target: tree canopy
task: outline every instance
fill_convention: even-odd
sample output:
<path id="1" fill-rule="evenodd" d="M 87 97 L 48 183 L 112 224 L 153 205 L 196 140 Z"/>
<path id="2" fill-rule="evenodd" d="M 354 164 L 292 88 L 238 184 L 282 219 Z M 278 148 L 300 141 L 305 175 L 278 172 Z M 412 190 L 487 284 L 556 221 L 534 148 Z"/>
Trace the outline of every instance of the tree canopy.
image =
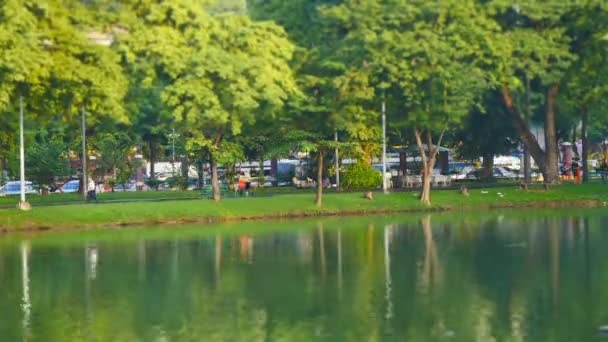
<path id="1" fill-rule="evenodd" d="M 328 174 L 326 163 L 338 147 L 350 155 L 370 165 L 381 152 L 381 109 L 386 108 L 390 145 L 415 145 L 421 157 L 424 185 L 420 200 L 430 204 L 430 184 L 439 146 L 446 141 L 468 155 L 500 153 L 524 144 L 549 184 L 559 181 L 558 141 L 582 137 L 586 158 L 589 144 L 602 141 L 607 133 L 608 117 L 604 112 L 607 96 L 608 5 L 602 0 L 528 1 L 516 4 L 506 0 L 383 1 L 379 0 L 241 0 L 227 1 L 197 0 L 51 0 L 47 1 L 5 0 L 0 3 L 0 164 L 3 169 L 16 151 L 18 99 L 25 104 L 27 141 L 37 147 L 64 144 L 67 151 L 78 151 L 79 115 L 85 109 L 88 123 L 85 134 L 92 136 L 91 152 L 108 154 L 105 171 L 115 168 L 116 158 L 139 150 L 152 163 L 151 178 L 155 178 L 154 161 L 166 159 L 169 131 L 180 135 L 179 157 L 187 178 L 187 164 L 210 164 L 215 199 L 220 199 L 218 164 L 233 163 L 243 159 L 284 156 L 296 150 L 316 159 L 317 204 L 321 206 L 322 185 Z M 532 125 L 543 125 L 542 140 L 532 131 Z"/>

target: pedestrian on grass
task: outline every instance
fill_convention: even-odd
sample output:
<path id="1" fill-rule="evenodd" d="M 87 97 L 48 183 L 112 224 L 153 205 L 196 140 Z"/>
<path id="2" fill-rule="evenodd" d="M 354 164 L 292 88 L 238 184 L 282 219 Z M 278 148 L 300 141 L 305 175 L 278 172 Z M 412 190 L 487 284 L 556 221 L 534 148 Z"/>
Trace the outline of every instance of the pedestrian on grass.
<path id="1" fill-rule="evenodd" d="M 575 184 L 581 184 L 582 182 L 582 169 L 579 163 L 579 161 L 580 160 L 576 159 L 573 161 L 572 168 L 572 174 L 574 178 L 575 182 Z"/>
<path id="2" fill-rule="evenodd" d="M 246 185 L 246 181 L 243 173 L 241 172 L 239 172 L 238 183 L 239 195 L 242 196 L 245 190 Z"/>
<path id="3" fill-rule="evenodd" d="M 91 178 L 90 177 L 88 181 L 87 194 L 87 200 L 98 202 L 96 195 L 96 185 L 95 181 Z"/>

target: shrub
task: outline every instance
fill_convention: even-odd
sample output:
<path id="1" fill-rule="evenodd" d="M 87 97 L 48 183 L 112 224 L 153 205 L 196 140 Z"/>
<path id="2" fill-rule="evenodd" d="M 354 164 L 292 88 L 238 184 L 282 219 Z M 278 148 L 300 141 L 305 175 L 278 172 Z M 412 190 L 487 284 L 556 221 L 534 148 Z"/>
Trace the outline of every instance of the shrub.
<path id="1" fill-rule="evenodd" d="M 148 179 L 146 182 L 146 186 L 147 184 L 149 188 L 152 189 L 158 190 L 159 185 L 162 183 L 160 180 L 156 179 Z"/>
<path id="2" fill-rule="evenodd" d="M 373 189 L 382 185 L 382 177 L 381 173 L 374 169 L 372 166 L 360 161 L 353 165 L 349 166 L 343 174 L 343 185 L 346 189 L 351 190 Z"/>
<path id="3" fill-rule="evenodd" d="M 107 185 L 111 190 L 111 192 L 115 192 L 115 188 L 117 184 L 116 180 L 113 178 L 109 178 L 105 180 L 105 185 Z"/>

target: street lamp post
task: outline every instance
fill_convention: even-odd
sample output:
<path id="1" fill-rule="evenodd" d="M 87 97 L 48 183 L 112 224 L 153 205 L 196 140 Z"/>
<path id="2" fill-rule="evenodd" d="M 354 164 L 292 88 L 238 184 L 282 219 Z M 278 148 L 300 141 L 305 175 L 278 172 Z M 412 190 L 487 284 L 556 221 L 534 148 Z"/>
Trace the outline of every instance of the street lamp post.
<path id="1" fill-rule="evenodd" d="M 23 100 L 23 96 L 20 96 L 19 100 L 20 110 L 20 201 L 18 207 L 22 210 L 30 210 L 31 208 L 30 204 L 26 201 L 25 192 L 26 183 L 25 178 L 25 164 L 24 141 L 24 115 Z"/>
<path id="2" fill-rule="evenodd" d="M 387 167 L 386 162 L 386 104 L 385 95 L 383 91 L 382 98 L 382 187 L 384 194 L 388 193 L 388 189 L 386 179 L 386 171 Z"/>
<path id="3" fill-rule="evenodd" d="M 86 141 L 86 110 L 84 104 L 82 106 L 82 183 L 83 197 L 86 202 L 87 196 L 87 190 L 88 185 L 87 178 L 87 164 Z"/>
<path id="4" fill-rule="evenodd" d="M 173 164 L 175 161 L 175 130 L 173 127 L 172 132 L 172 158 Z"/>
<path id="5" fill-rule="evenodd" d="M 340 191 L 340 172 L 339 165 L 340 167 L 339 158 L 338 139 L 338 135 L 337 130 L 335 130 L 334 135 L 334 140 L 336 145 L 335 150 L 335 159 L 336 179 L 336 191 Z"/>
<path id="6" fill-rule="evenodd" d="M 175 133 L 175 128 L 172 128 L 172 132 L 170 135 L 172 142 L 172 176 L 175 177 L 175 139 L 180 135 Z"/>

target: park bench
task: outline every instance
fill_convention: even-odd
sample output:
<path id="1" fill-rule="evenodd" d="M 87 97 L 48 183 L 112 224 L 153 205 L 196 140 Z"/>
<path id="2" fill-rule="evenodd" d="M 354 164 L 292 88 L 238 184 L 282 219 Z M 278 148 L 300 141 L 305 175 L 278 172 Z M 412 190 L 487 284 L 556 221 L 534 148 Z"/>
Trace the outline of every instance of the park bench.
<path id="1" fill-rule="evenodd" d="M 432 178 L 432 185 L 436 187 L 440 185 L 441 185 L 445 187 L 449 186 L 451 182 L 451 177 L 446 175 L 434 175 Z"/>
<path id="2" fill-rule="evenodd" d="M 422 186 L 422 177 L 417 175 L 413 175 L 415 176 L 405 176 L 405 187 L 407 188 L 411 188 L 418 187 Z"/>

